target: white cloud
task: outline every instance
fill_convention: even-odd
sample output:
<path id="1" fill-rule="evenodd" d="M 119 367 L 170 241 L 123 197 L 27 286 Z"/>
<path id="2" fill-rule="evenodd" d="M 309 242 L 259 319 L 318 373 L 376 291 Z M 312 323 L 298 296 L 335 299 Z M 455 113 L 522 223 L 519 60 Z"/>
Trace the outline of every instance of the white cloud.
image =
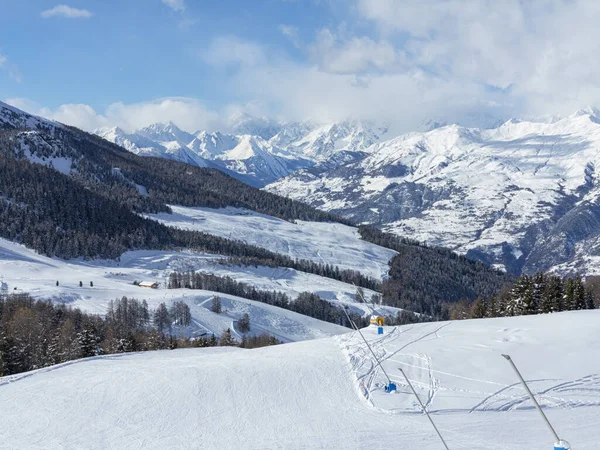
<path id="1" fill-rule="evenodd" d="M 299 36 L 298 31 L 299 33 L 298 27 L 293 26 L 289 25 L 281 24 L 278 28 L 281 33 L 292 42 L 295 47 L 299 47 L 302 45 Z"/>
<path id="2" fill-rule="evenodd" d="M 182 12 L 186 10 L 185 0 L 161 0 L 163 4 L 167 5 L 169 7 L 175 11 L 180 12 Z"/>
<path id="3" fill-rule="evenodd" d="M 115 103 L 109 106 L 106 111 L 106 116 L 110 122 L 120 126 L 129 131 L 157 122 L 165 122 L 172 121 L 178 126 L 186 131 L 193 132 L 199 129 L 214 129 L 220 118 L 218 113 L 207 108 L 197 99 L 181 97 L 159 99 L 154 101 L 133 104 Z"/>
<path id="4" fill-rule="evenodd" d="M 8 73 L 9 77 L 14 80 L 18 83 L 22 83 L 22 76 L 18 66 L 15 64 L 11 64 L 6 56 L 0 53 L 0 69 L 5 69 Z"/>
<path id="5" fill-rule="evenodd" d="M 85 104 L 64 104 L 55 109 L 44 107 L 33 101 L 22 98 L 8 98 L 5 102 L 25 111 L 80 128 L 87 131 L 92 131 L 96 128 L 118 126 L 126 131 L 130 132 L 153 123 L 173 121 L 176 125 L 185 130 L 191 132 L 201 129 L 215 129 L 219 127 L 220 116 L 217 112 L 209 110 L 196 99 L 181 97 L 171 97 L 152 101 L 129 104 L 118 102 L 111 104 L 103 113 L 99 113 L 90 106 Z"/>
<path id="6" fill-rule="evenodd" d="M 43 11 L 41 14 L 42 18 L 60 17 L 72 19 L 81 18 L 88 18 L 92 17 L 92 13 L 85 9 L 79 9 L 68 6 L 69 5 L 60 4 L 51 9 Z"/>
<path id="7" fill-rule="evenodd" d="M 445 79 L 478 83 L 505 90 L 510 101 L 520 105 L 518 113 L 540 114 L 551 113 L 567 114 L 587 104 L 600 104 L 600 60 L 594 56 L 600 52 L 600 30 L 597 26 L 600 16 L 600 3 L 586 0 L 548 0 L 541 2 L 474 0 L 467 2 L 456 0 L 440 1 L 426 0 L 356 0 L 358 11 L 375 25 L 379 33 L 387 38 L 400 37 L 414 67 L 423 67 Z"/>
<path id="8" fill-rule="evenodd" d="M 385 70 L 390 70 L 398 63 L 399 59 L 396 51 L 390 43 L 385 41 L 377 42 L 367 37 L 354 37 L 346 41 L 342 40 L 328 29 L 324 29 L 318 32 L 316 42 L 311 46 L 310 51 L 314 59 L 322 70 L 329 72 L 343 74 L 358 74 L 372 69 Z"/>
<path id="9" fill-rule="evenodd" d="M 262 46 L 256 43 L 250 41 L 244 40 L 232 35 L 215 38 L 206 50 L 202 52 L 201 56 L 207 63 L 217 66 L 235 65 L 254 66 L 266 62 L 266 55 Z"/>
<path id="10" fill-rule="evenodd" d="M 394 123 L 398 129 L 409 130 L 429 119 L 470 123 L 479 116 L 495 116 L 499 118 L 517 115 L 569 114 L 586 105 L 600 106 L 600 59 L 594 57 L 600 53 L 600 3 L 578 0 L 548 0 L 541 2 L 475 0 L 467 2 L 456 0 L 354 0 L 358 12 L 357 27 L 341 23 L 336 30 L 326 29 L 319 31 L 310 45 L 301 47 L 307 54 L 306 61 L 294 61 L 270 47 L 231 36 L 214 39 L 208 59 L 214 63 L 237 65 L 228 85 L 242 102 L 258 100 L 269 105 L 270 112 L 291 119 L 338 120 L 350 116 L 372 118 Z M 279 26 L 279 31 L 289 38 L 297 37 L 296 29 Z M 352 30 L 361 30 L 365 34 L 352 34 Z"/>

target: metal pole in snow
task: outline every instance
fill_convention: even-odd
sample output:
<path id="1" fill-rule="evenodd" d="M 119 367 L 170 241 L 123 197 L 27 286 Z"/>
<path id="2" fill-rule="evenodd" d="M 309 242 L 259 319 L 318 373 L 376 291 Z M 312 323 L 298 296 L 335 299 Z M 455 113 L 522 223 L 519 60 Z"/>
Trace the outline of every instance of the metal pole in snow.
<path id="1" fill-rule="evenodd" d="M 424 412 L 431 423 L 437 434 L 444 446 L 446 450 L 450 450 L 437 427 L 434 422 L 421 400 L 413 386 L 402 368 L 399 368 L 400 372 L 401 372 L 412 391 L 414 395 L 417 399 L 420 405 L 423 412 Z"/>
<path id="2" fill-rule="evenodd" d="M 509 362 L 525 388 L 529 396 L 550 430 L 555 438 L 557 443 L 561 441 L 561 440 L 545 414 L 541 408 L 535 397 L 524 379 L 516 366 L 510 356 L 506 354 L 501 355 Z"/>
<path id="3" fill-rule="evenodd" d="M 363 303 L 367 305 L 367 306 L 371 311 L 371 312 L 374 316 L 376 313 L 374 308 L 374 304 L 369 304 L 369 302 L 367 302 L 362 294 L 358 290 L 358 288 L 354 282 L 352 284 L 357 288 L 357 292 L 360 296 L 361 299 Z"/>
<path id="4" fill-rule="evenodd" d="M 388 384 L 392 382 L 390 378 L 383 367 L 382 366 L 378 358 L 371 347 L 359 328 L 354 323 L 350 318 L 346 309 L 343 305 L 342 308 L 344 311 L 348 320 L 355 328 L 355 329 L 360 335 L 371 352 L 375 360 L 388 380 Z"/>
<path id="5" fill-rule="evenodd" d="M 450 450 L 437 427 L 419 397 L 402 368 L 399 369 L 410 387 L 413 393 L 417 399 L 420 405 L 422 410 L 427 416 L 438 436 L 443 444 L 445 449 Z M 361 336 L 367 346 L 371 352 L 377 363 L 388 380 L 388 384 L 392 383 L 391 379 L 383 368 L 378 358 L 375 354 L 368 342 L 360 330 L 356 325 L 350 318 L 344 306 L 342 307 L 348 320 L 354 328 Z"/>

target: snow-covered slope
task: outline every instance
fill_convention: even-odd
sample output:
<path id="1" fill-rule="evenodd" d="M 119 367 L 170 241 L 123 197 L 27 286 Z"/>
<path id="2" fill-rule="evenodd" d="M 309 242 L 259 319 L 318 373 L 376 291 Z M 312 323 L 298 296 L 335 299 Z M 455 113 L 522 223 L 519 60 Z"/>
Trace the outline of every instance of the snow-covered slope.
<path id="1" fill-rule="evenodd" d="M 0 101 L 0 129 L 5 128 L 30 129 L 34 130 L 39 128 L 50 129 L 58 127 L 62 127 L 62 125 L 56 122 L 40 117 L 29 114 Z"/>
<path id="2" fill-rule="evenodd" d="M 194 270 L 224 276 L 228 275 L 262 289 L 283 291 L 293 297 L 304 291 L 312 291 L 322 294 L 324 299 L 347 304 L 356 312 L 366 314 L 366 306 L 354 303 L 354 286 L 319 277 L 283 269 L 230 267 L 219 264 L 217 256 L 183 251 L 137 251 L 124 253 L 119 262 L 102 260 L 88 261 L 66 261 L 42 256 L 19 245 L 0 238 L 0 276 L 10 292 L 26 292 L 37 298 L 61 302 L 91 313 L 105 314 L 109 301 L 125 297 L 147 300 L 150 308 L 155 309 L 162 301 L 168 305 L 176 301 L 183 300 L 190 306 L 193 322 L 189 332 L 193 335 L 207 332 L 220 335 L 224 329 L 229 327 L 235 330 L 233 323 L 245 313 L 249 313 L 253 333 L 267 332 L 286 342 L 317 338 L 345 332 L 345 328 L 265 304 L 229 295 L 209 291 L 165 288 L 168 275 L 173 271 L 187 271 Z M 216 314 L 210 311 L 211 300 L 215 294 L 222 298 L 224 313 Z M 132 284 L 135 280 L 140 281 L 147 280 L 161 283 L 160 289 L 145 289 Z M 278 270 L 285 272 L 280 279 L 269 282 L 268 277 Z M 393 315 L 397 310 L 390 309 Z"/>
<path id="3" fill-rule="evenodd" d="M 596 331 L 599 314 L 594 310 L 539 316 L 423 324 L 386 329 L 383 337 L 368 329 L 367 336 L 384 362 L 384 367 L 398 386 L 397 394 L 383 393 L 384 378 L 357 335 L 349 334 L 340 337 L 251 350 L 217 348 L 165 351 L 90 358 L 0 380 L 0 399 L 8 412 L 0 423 L 1 446 L 8 448 L 95 448 L 316 449 L 401 448 L 426 450 L 442 448 L 425 416 L 419 413 L 415 400 L 397 369 L 403 368 L 428 408 L 451 449 L 552 449 L 553 439 L 501 354 L 509 352 L 523 372 L 561 437 L 578 449 L 596 449 L 600 434 L 597 419 L 600 408 L 600 338 Z"/>
<path id="4" fill-rule="evenodd" d="M 361 240 L 357 228 L 335 223 L 298 221 L 293 223 L 244 209 L 232 208 L 213 209 L 207 208 L 191 208 L 171 205 L 173 214 L 153 214 L 147 216 L 168 225 L 179 228 L 206 232 L 219 236 L 238 240 L 295 258 L 306 259 L 325 264 L 333 264 L 343 269 L 353 269 L 376 278 L 385 277 L 389 269 L 388 263 L 396 253 L 392 250 Z"/>
<path id="5" fill-rule="evenodd" d="M 591 111 L 583 111 L 568 118 L 544 122 L 525 122 L 511 120 L 494 129 L 470 129 L 454 125 L 444 127 L 425 133 L 411 133 L 371 146 L 360 161 L 334 167 L 322 172 L 306 170 L 291 175 L 267 187 L 270 191 L 305 201 L 314 206 L 346 215 L 360 221 L 378 224 L 396 233 L 433 244 L 447 246 L 515 272 L 550 269 L 559 266 L 564 271 L 599 271 L 600 267 L 588 264 L 588 257 L 600 251 L 600 218 L 598 168 L 600 164 L 600 119 Z"/>
<path id="6" fill-rule="evenodd" d="M 182 299 L 190 306 L 194 323 L 193 332 L 210 332 L 219 334 L 247 311 L 256 332 L 267 331 L 287 342 L 329 336 L 346 330 L 340 327 L 274 307 L 232 296 L 220 294 L 227 312 L 221 315 L 213 314 L 209 308 L 214 292 L 182 289 L 165 289 L 169 274 L 174 271 L 181 272 L 193 271 L 231 277 L 238 282 L 243 282 L 262 290 L 285 292 L 292 299 L 302 292 L 314 292 L 324 299 L 336 304 L 345 304 L 358 314 L 366 315 L 371 312 L 367 305 L 356 302 L 354 285 L 286 268 L 274 267 L 241 267 L 222 263 L 223 256 L 185 251 L 162 251 L 154 250 L 132 251 L 122 254 L 118 261 L 110 260 L 62 260 L 43 256 L 18 244 L 0 238 L 0 277 L 8 286 L 10 292 L 27 292 L 37 298 L 63 302 L 93 313 L 104 314 L 109 301 L 125 296 L 147 300 L 152 309 L 162 302 L 169 304 Z M 172 206 L 174 214 L 152 216 L 169 226 L 208 231 L 217 235 L 243 240 L 295 258 L 303 258 L 357 270 L 378 278 L 387 271 L 387 263 L 395 252 L 360 240 L 356 229 L 332 223 L 302 222 L 295 224 L 245 210 L 230 208 L 218 210 Z M 139 288 L 132 283 L 136 280 L 160 281 L 162 287 L 157 290 Z M 381 306 L 377 309 L 383 314 L 396 315 L 399 309 Z M 375 293 L 365 289 L 366 298 L 370 298 Z"/>

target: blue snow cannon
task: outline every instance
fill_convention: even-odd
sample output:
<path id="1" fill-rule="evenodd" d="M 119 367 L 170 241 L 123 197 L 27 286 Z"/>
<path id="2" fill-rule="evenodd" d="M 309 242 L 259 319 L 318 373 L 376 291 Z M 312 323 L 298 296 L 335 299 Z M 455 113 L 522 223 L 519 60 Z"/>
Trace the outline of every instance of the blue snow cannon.
<path id="1" fill-rule="evenodd" d="M 381 327 L 378 327 L 378 335 L 382 335 L 383 333 L 383 327 L 379 326 Z"/>
<path id="2" fill-rule="evenodd" d="M 391 382 L 385 387 L 385 391 L 388 393 L 391 393 L 395 391 L 396 391 L 397 387 L 396 387 L 395 383 Z"/>

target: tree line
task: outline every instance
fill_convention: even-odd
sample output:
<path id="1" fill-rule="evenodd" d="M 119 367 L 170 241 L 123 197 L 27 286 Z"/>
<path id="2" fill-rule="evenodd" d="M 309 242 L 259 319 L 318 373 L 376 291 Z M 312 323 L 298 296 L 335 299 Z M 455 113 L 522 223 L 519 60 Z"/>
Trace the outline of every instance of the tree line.
<path id="1" fill-rule="evenodd" d="M 168 288 L 173 289 L 185 288 L 205 290 L 227 294 L 252 300 L 271 305 L 295 312 L 320 320 L 351 328 L 352 324 L 348 320 L 341 306 L 335 305 L 322 299 L 316 294 L 309 292 L 302 292 L 294 299 L 279 291 L 274 291 L 259 290 L 248 284 L 239 282 L 228 276 L 222 276 L 190 271 L 192 272 L 171 272 L 168 283 Z M 408 311 L 401 311 L 395 316 L 389 316 L 385 317 L 387 325 L 398 325 L 422 321 L 424 319 Z M 364 327 L 369 325 L 369 318 L 355 313 L 351 311 L 347 311 L 350 318 L 358 327 Z"/>
<path id="2" fill-rule="evenodd" d="M 337 265 L 326 263 L 324 264 L 305 259 L 293 258 L 287 255 L 276 253 L 272 253 L 267 257 L 258 258 L 251 256 L 236 256 L 226 259 L 219 260 L 219 263 L 237 266 L 250 266 L 284 267 L 291 268 L 303 272 L 309 273 L 355 285 L 364 288 L 376 291 L 380 291 L 382 287 L 381 281 L 372 277 L 365 275 L 357 270 L 347 269 L 340 269 Z"/>
<path id="3" fill-rule="evenodd" d="M 449 317 L 454 320 L 463 319 L 493 317 L 505 317 L 578 310 L 593 309 L 600 307 L 600 277 L 591 277 L 584 281 L 582 277 L 574 277 L 562 278 L 553 274 L 538 273 L 534 275 L 521 275 L 512 285 L 505 288 L 498 295 L 485 298 L 480 296 L 474 301 L 464 300 L 449 306 Z"/>
<path id="4" fill-rule="evenodd" d="M 382 282 L 382 300 L 384 304 L 428 315 L 433 319 L 448 319 L 448 304 L 465 299 L 473 301 L 479 296 L 490 297 L 498 294 L 504 287 L 514 282 L 514 276 L 491 268 L 483 262 L 471 260 L 448 249 L 440 247 L 431 247 L 417 241 L 396 236 L 371 226 L 359 226 L 359 232 L 363 240 L 395 250 L 397 254 L 389 262 L 389 277 Z"/>
<path id="5" fill-rule="evenodd" d="M 356 271 L 342 270 L 335 266 L 296 259 L 275 253 L 260 247 L 202 232 L 176 229 L 142 217 L 117 200 L 103 196 L 77 182 L 73 177 L 67 176 L 39 164 L 33 164 L 26 159 L 0 158 L 0 237 L 19 242 L 42 254 L 69 259 L 78 257 L 91 258 L 118 258 L 124 251 L 136 249 L 168 249 L 185 247 L 193 250 L 238 257 L 237 264 L 252 264 L 277 265 L 357 284 L 366 288 L 379 289 L 379 282 Z"/>
<path id="6" fill-rule="evenodd" d="M 11 375 L 81 358 L 127 352 L 223 345 L 241 345 L 247 348 L 280 343 L 276 339 L 266 336 L 254 339 L 249 338 L 241 343 L 234 341 L 229 330 L 225 330 L 220 338 L 214 336 L 189 339 L 166 333 L 173 326 L 186 326 L 189 322 L 189 310 L 184 302 L 175 302 L 169 310 L 163 303 L 154 311 L 149 310 L 147 302 L 125 297 L 111 302 L 106 317 L 85 313 L 78 309 L 46 301 L 36 300 L 27 294 L 14 294 L 0 297 L 0 376 Z M 154 325 L 164 320 L 162 330 Z M 167 318 L 163 317 L 166 309 Z"/>

